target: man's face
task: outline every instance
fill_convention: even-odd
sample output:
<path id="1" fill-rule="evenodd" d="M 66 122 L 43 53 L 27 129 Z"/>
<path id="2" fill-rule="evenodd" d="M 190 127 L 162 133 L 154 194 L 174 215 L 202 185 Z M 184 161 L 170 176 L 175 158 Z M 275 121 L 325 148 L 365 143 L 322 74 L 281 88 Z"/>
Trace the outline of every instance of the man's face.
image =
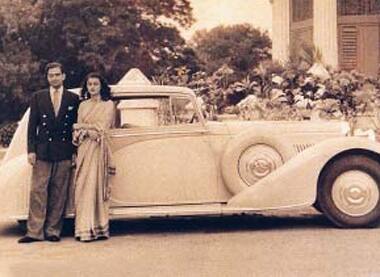
<path id="1" fill-rule="evenodd" d="M 61 87 L 62 86 L 65 79 L 65 75 L 58 66 L 53 68 L 50 68 L 47 73 L 47 78 L 50 86 L 57 89 Z"/>

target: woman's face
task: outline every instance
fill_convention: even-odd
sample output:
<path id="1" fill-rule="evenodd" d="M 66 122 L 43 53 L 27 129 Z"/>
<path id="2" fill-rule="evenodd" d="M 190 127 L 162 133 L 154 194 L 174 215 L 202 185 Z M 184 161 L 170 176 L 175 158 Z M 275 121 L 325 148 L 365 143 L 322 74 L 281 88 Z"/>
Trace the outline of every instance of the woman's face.
<path id="1" fill-rule="evenodd" d="M 90 77 L 87 81 L 87 89 L 91 97 L 94 96 L 99 95 L 100 93 L 101 87 L 101 83 L 99 79 L 95 77 Z"/>

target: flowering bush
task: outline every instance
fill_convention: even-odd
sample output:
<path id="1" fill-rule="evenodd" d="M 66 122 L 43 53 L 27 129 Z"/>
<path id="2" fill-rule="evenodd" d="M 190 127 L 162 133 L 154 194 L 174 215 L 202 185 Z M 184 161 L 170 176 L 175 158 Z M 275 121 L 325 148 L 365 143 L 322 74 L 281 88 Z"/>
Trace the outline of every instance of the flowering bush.
<path id="1" fill-rule="evenodd" d="M 270 61 L 261 63 L 257 68 L 252 69 L 244 79 L 236 81 L 230 78 L 233 72 L 228 66 L 224 65 L 211 75 L 201 72 L 188 76 L 184 70 L 182 75 L 172 76 L 168 78 L 161 78 L 161 83 L 167 84 L 188 86 L 194 90 L 196 94 L 202 98 L 207 110 L 217 114 L 226 113 L 236 113 L 241 119 L 250 120 L 306 120 L 341 119 L 355 122 L 357 118 L 362 116 L 375 117 L 380 105 L 380 99 L 378 99 L 378 93 L 380 86 L 380 80 L 364 76 L 356 71 L 346 72 L 329 70 L 317 63 L 311 67 L 302 63 L 297 66 L 291 64 L 284 67 Z"/>

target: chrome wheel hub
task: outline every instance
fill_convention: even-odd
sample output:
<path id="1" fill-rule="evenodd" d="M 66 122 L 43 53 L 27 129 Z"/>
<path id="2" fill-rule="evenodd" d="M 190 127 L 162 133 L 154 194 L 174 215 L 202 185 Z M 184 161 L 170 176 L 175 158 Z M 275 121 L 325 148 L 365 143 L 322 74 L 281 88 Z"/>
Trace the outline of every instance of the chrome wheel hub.
<path id="1" fill-rule="evenodd" d="M 245 151 L 242 154 L 239 160 L 238 170 L 241 177 L 248 186 L 252 185 L 282 165 L 283 161 L 281 155 L 273 148 L 267 145 L 263 144 L 258 144 L 250 147 Z"/>
<path id="2" fill-rule="evenodd" d="M 350 170 L 337 177 L 332 188 L 332 199 L 337 208 L 344 213 L 351 216 L 362 216 L 371 212 L 376 206 L 379 200 L 379 190 L 375 180 L 368 174 L 362 171 L 356 170 Z"/>

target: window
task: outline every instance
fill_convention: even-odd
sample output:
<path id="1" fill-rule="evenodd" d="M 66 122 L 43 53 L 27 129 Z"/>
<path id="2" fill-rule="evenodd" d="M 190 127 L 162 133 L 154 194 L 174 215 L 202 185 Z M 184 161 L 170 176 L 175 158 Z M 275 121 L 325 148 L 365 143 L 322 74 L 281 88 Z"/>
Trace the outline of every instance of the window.
<path id="1" fill-rule="evenodd" d="M 176 125 L 183 124 L 190 124 L 199 123 L 200 121 L 193 103 L 192 102 L 190 98 L 186 97 L 173 97 L 171 100 L 172 109 L 174 118 L 174 122 L 172 122 Z"/>
<path id="2" fill-rule="evenodd" d="M 380 14 L 380 0 L 338 0 L 338 15 L 346 16 L 349 15 L 363 15 Z"/>
<path id="3" fill-rule="evenodd" d="M 292 0 L 292 16 L 293 22 L 297 22 L 302 21 L 313 18 L 313 0 Z"/>
<path id="4" fill-rule="evenodd" d="M 369 14 L 380 14 L 380 0 L 373 0 L 369 1 L 369 3 L 368 10 Z"/>
<path id="5" fill-rule="evenodd" d="M 119 99 L 115 101 L 117 110 L 115 128 L 129 128 L 148 127 L 169 126 L 173 125 L 194 124 L 200 122 L 196 108 L 192 102 L 192 98 L 184 96 L 162 96 L 158 97 L 131 97 Z"/>

